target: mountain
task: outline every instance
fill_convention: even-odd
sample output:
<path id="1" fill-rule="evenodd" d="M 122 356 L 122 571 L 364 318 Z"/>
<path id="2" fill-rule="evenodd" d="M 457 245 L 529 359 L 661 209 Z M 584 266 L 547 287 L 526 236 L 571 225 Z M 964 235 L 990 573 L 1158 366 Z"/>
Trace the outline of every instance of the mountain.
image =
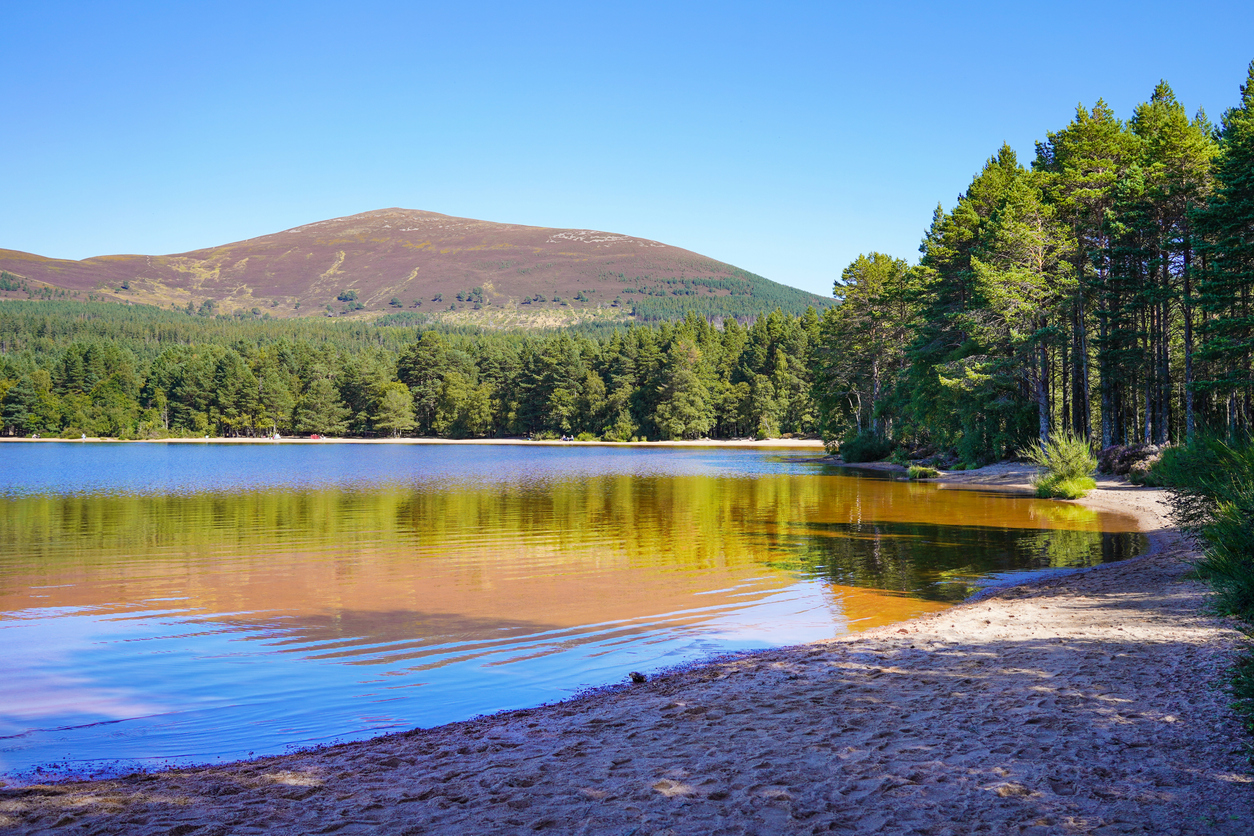
<path id="1" fill-rule="evenodd" d="M 779 284 L 693 252 L 646 239 L 605 232 L 500 224 L 421 211 L 391 208 L 323 221 L 239 242 L 175 255 L 111 255 L 77 261 L 53 259 L 12 250 L 0 250 L 0 297 L 111 299 L 169 307 L 208 309 L 227 314 L 287 316 L 335 315 L 371 318 L 406 312 L 441 320 L 495 326 L 559 325 L 590 319 L 664 319 L 680 317 L 690 310 L 709 317 L 752 317 L 778 307 L 794 313 L 831 304 L 831 300 Z"/>

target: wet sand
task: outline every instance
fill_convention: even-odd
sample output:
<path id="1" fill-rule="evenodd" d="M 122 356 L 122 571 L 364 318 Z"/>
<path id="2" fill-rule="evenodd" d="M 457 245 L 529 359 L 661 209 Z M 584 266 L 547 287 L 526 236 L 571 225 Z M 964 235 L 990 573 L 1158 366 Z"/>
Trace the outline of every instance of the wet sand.
<path id="1" fill-rule="evenodd" d="M 1152 542 L 1148 555 L 1024 586 L 1000 589 L 978 602 L 824 643 L 753 654 L 599 691 L 563 703 L 288 756 L 102 781 L 0 788 L 0 828 L 17 833 L 227 834 L 232 833 L 425 833 L 766 834 L 770 833 L 1033 834 L 1077 833 L 1248 834 L 1254 831 L 1254 779 L 1240 727 L 1219 684 L 1243 638 L 1236 622 L 1207 615 L 1205 586 L 1184 579 L 1192 552 L 1167 523 L 1160 492 L 1107 481 L 1084 504 L 1136 515 Z M 1021 488 L 1016 477 L 989 473 L 1002 487 Z"/>

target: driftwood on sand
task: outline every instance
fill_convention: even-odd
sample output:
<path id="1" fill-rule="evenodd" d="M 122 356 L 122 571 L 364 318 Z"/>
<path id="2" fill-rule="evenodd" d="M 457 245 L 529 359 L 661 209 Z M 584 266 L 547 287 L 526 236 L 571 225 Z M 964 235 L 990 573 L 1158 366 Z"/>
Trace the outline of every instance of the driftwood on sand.
<path id="1" fill-rule="evenodd" d="M 0 788 L 0 829 L 20 833 L 216 834 L 239 833 L 474 833 L 719 834 L 822 833 L 960 834 L 1063 833 L 1254 834 L 1254 781 L 1242 733 L 1219 683 L 1243 637 L 1234 622 L 1208 616 L 1204 586 L 1185 579 L 1189 549 L 1166 525 L 1158 492 L 1105 485 L 1087 504 L 1137 514 L 1153 543 L 1149 555 L 997 593 L 944 612 L 823 643 L 754 654 L 592 693 L 558 704 L 283 757 L 93 782 Z"/>

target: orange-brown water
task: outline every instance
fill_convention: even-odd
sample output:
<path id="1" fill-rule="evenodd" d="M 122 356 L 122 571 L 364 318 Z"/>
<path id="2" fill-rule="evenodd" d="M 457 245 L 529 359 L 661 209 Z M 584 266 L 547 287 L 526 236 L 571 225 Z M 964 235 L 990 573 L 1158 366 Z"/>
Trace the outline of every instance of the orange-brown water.
<path id="1" fill-rule="evenodd" d="M 231 757 L 447 720 L 559 698 L 577 688 L 621 680 L 627 671 L 680 663 L 722 652 L 829 637 L 933 611 L 965 596 L 980 575 L 1033 568 L 1082 566 L 1127 555 L 1135 546 L 1128 520 L 1041 501 L 851 476 L 762 452 L 648 451 L 646 456 L 511 448 L 479 460 L 459 448 L 379 461 L 372 481 L 368 448 L 311 463 L 296 452 L 261 452 L 259 462 L 201 448 L 176 455 L 170 473 L 149 486 L 114 467 L 146 466 L 103 454 L 91 491 L 74 491 L 73 467 L 55 484 L 22 489 L 19 476 L 5 474 L 11 489 L 0 500 L 0 639 L 12 647 L 10 685 L 0 702 L 0 773 L 65 762 L 69 768 Z"/>

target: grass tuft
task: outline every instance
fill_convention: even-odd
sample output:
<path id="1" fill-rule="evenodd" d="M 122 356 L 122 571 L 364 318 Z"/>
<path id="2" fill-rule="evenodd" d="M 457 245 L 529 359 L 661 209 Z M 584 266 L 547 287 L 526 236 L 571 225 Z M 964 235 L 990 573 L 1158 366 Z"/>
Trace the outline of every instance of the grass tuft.
<path id="1" fill-rule="evenodd" d="M 917 465 L 911 465 L 908 469 L 908 478 L 911 480 L 923 480 L 936 478 L 940 476 L 940 471 L 935 468 Z"/>

